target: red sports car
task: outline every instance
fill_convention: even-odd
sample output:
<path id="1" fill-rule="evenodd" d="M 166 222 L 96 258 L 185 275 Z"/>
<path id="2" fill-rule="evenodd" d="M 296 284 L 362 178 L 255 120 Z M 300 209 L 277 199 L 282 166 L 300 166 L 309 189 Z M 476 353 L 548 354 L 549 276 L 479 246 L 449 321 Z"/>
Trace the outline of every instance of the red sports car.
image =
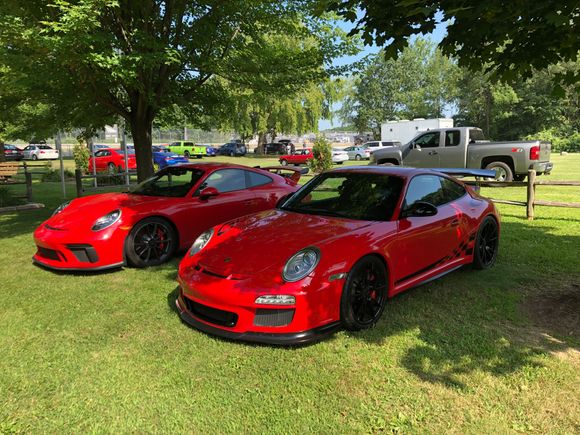
<path id="1" fill-rule="evenodd" d="M 167 167 L 138 186 L 131 193 L 109 193 L 78 198 L 60 206 L 51 217 L 37 228 L 34 234 L 37 251 L 33 258 L 34 262 L 49 268 L 63 270 L 97 270 L 122 266 L 126 264 L 137 267 L 157 265 L 166 261 L 179 249 L 186 249 L 207 228 L 222 222 L 248 214 L 273 208 L 280 199 L 298 189 L 299 171 L 290 170 L 290 175 L 284 176 L 269 172 L 269 168 L 261 169 L 229 164 L 210 163 L 206 164 L 185 164 Z"/>
<path id="2" fill-rule="evenodd" d="M 119 171 L 123 171 L 125 167 L 124 151 L 119 149 L 104 148 L 95 152 L 94 158 L 90 157 L 88 168 L 89 172 L 93 172 L 93 166 L 96 165 L 96 171 L 100 172 L 104 171 L 108 171 L 112 173 Z M 136 169 L 136 160 L 134 151 L 128 151 L 127 165 L 130 171 Z"/>
<path id="3" fill-rule="evenodd" d="M 359 330 L 374 325 L 381 316 L 387 299 L 405 290 L 441 276 L 466 264 L 472 264 L 478 269 L 491 267 L 496 260 L 499 238 L 499 217 L 494 204 L 461 182 L 439 170 L 373 166 L 343 168 L 326 172 L 314 178 L 275 209 L 250 215 L 213 227 L 199 236 L 179 266 L 178 278 L 180 289 L 176 304 L 183 320 L 203 331 L 227 338 L 276 344 L 298 344 L 316 340 L 341 327 L 351 330 Z M 472 170 L 455 170 L 464 175 L 490 177 L 492 171 Z"/>

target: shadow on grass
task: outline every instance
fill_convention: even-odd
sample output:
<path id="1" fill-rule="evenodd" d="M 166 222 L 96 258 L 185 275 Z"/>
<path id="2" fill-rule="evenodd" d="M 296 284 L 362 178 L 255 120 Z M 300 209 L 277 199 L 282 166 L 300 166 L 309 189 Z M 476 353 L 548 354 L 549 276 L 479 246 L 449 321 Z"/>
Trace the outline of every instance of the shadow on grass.
<path id="1" fill-rule="evenodd" d="M 468 388 L 462 379 L 475 372 L 482 372 L 497 376 L 505 376 L 528 367 L 536 367 L 541 365 L 539 356 L 553 352 L 565 352 L 579 349 L 577 336 L 560 336 L 557 330 L 546 324 L 538 324 L 521 310 L 522 302 L 528 298 L 541 296 L 549 287 L 552 291 L 579 288 L 574 285 L 563 285 L 578 281 L 580 236 L 557 236 L 548 232 L 554 228 L 529 226 L 518 222 L 507 222 L 502 227 L 502 241 L 498 262 L 491 270 L 479 271 L 466 267 L 439 280 L 411 290 L 389 301 L 382 318 L 375 328 L 351 335 L 355 339 L 379 346 L 393 336 L 403 334 L 414 334 L 418 343 L 404 352 L 401 363 L 407 370 L 427 382 L 438 383 L 451 388 Z M 554 273 L 559 270 L 562 271 L 556 279 Z"/>

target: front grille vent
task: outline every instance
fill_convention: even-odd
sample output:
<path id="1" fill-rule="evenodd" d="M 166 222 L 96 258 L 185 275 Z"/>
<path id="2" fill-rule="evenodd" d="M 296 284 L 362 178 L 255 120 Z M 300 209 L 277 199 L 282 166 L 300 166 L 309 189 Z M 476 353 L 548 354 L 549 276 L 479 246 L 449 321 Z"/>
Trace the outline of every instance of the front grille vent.
<path id="1" fill-rule="evenodd" d="M 292 320 L 294 315 L 295 309 L 257 309 L 254 319 L 254 326 L 262 326 L 279 327 L 288 325 Z"/>

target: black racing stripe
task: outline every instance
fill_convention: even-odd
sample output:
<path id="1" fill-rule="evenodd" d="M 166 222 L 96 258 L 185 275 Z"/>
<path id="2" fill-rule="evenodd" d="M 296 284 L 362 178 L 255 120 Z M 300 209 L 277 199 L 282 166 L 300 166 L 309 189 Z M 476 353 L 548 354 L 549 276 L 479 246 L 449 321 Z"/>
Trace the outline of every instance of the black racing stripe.
<path id="1" fill-rule="evenodd" d="M 431 264 L 426 267 L 419 270 L 409 275 L 404 277 L 394 283 L 397 285 L 403 282 L 421 274 L 427 271 L 436 267 L 440 264 L 445 261 L 445 258 L 443 258 Z"/>

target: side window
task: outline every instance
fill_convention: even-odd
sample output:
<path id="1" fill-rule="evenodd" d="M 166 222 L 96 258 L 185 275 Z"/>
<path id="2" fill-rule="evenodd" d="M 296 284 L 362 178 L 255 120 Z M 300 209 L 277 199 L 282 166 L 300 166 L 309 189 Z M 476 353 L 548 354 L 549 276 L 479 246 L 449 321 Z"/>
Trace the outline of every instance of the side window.
<path id="1" fill-rule="evenodd" d="M 104 155 L 104 153 L 103 155 L 104 151 L 98 151 L 94 153 L 95 158 L 96 157 L 100 157 Z"/>
<path id="2" fill-rule="evenodd" d="M 442 186 L 444 190 L 447 201 L 448 202 L 454 201 L 462 197 L 466 194 L 464 187 L 457 183 L 451 180 L 446 178 L 441 179 Z"/>
<path id="3" fill-rule="evenodd" d="M 245 171 L 248 177 L 248 186 L 249 188 L 267 184 L 272 182 L 273 181 L 270 177 L 250 171 Z"/>
<path id="4" fill-rule="evenodd" d="M 437 131 L 437 132 L 426 133 L 415 140 L 414 143 L 422 148 L 439 147 L 440 134 L 441 133 Z"/>
<path id="5" fill-rule="evenodd" d="M 379 145 L 379 143 L 377 142 L 371 142 L 367 145 L 370 147 L 378 147 Z"/>
<path id="6" fill-rule="evenodd" d="M 200 187 L 201 190 L 207 187 L 215 187 L 220 193 L 224 193 L 232 191 L 241 190 L 246 188 L 245 171 L 238 169 L 225 169 L 216 171 L 207 177 Z"/>
<path id="7" fill-rule="evenodd" d="M 460 131 L 458 130 L 450 130 L 445 133 L 445 146 L 447 147 L 454 146 L 458 146 L 460 142 Z"/>
<path id="8" fill-rule="evenodd" d="M 171 143 L 170 147 L 179 147 L 180 145 L 180 143 L 178 142 L 174 142 L 172 143 Z"/>
<path id="9" fill-rule="evenodd" d="M 30 150 L 33 149 L 29 146 L 27 146 L 23 149 L 26 150 Z"/>
<path id="10" fill-rule="evenodd" d="M 405 198 L 404 204 L 405 208 L 409 208 L 417 202 L 422 201 L 428 202 L 436 206 L 439 206 L 448 202 L 442 184 L 442 178 L 434 175 L 420 175 L 413 178 L 409 184 Z"/>
<path id="11" fill-rule="evenodd" d="M 186 142 L 185 141 L 184 146 L 190 147 L 194 146 L 193 142 Z"/>

